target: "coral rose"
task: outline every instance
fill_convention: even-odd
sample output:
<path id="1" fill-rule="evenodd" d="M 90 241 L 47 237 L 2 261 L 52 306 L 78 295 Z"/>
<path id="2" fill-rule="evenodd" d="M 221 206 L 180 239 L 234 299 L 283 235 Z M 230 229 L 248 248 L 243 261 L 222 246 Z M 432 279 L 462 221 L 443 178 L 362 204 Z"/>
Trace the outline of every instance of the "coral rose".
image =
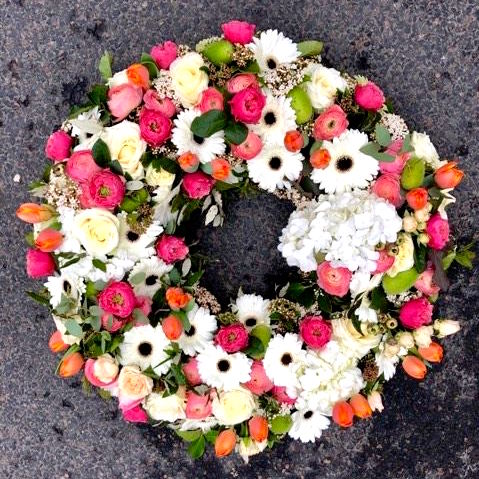
<path id="1" fill-rule="evenodd" d="M 352 396 L 349 402 L 356 416 L 362 419 L 365 419 L 371 417 L 372 413 L 371 407 L 367 399 L 362 395 L 358 393 Z"/>
<path id="2" fill-rule="evenodd" d="M 227 429 L 220 432 L 215 441 L 215 455 L 218 457 L 223 457 L 229 455 L 234 449 L 236 445 L 236 441 L 237 437 L 233 429 Z"/>
<path id="3" fill-rule="evenodd" d="M 376 268 L 374 272 L 372 273 L 373 275 L 385 272 L 391 268 L 395 261 L 395 257 L 389 254 L 387 250 L 385 249 L 384 249 L 379 251 L 379 257 L 376 263 Z"/>
<path id="4" fill-rule="evenodd" d="M 95 163 L 91 150 L 80 150 L 74 152 L 67 161 L 65 168 L 65 173 L 74 180 L 80 183 L 86 182 L 90 177 L 103 170 Z"/>
<path id="5" fill-rule="evenodd" d="M 225 23 L 221 26 L 225 39 L 233 43 L 238 43 L 244 45 L 251 42 L 255 31 L 256 26 L 247 22 L 234 20 Z"/>
<path id="6" fill-rule="evenodd" d="M 38 278 L 52 275 L 55 270 L 55 263 L 53 258 L 51 254 L 34 249 L 28 249 L 26 257 L 26 267 L 28 276 L 32 278 Z"/>
<path id="7" fill-rule="evenodd" d="M 44 252 L 51 252 L 55 250 L 60 247 L 64 239 L 62 233 L 52 228 L 47 228 L 42 230 L 35 239 L 35 247 Z"/>
<path id="8" fill-rule="evenodd" d="M 435 214 L 431 216 L 427 223 L 426 228 L 426 232 L 429 236 L 428 247 L 437 250 L 442 250 L 446 245 L 449 239 L 450 230 L 448 221 L 442 218 L 439 213 L 435 213 Z"/>
<path id="9" fill-rule="evenodd" d="M 57 353 L 62 352 L 69 348 L 69 345 L 63 341 L 63 337 L 60 331 L 56 330 L 51 336 L 48 343 L 50 349 L 53 353 Z"/>
<path id="10" fill-rule="evenodd" d="M 100 207 L 112 210 L 122 202 L 125 194 L 125 184 L 119 176 L 108 170 L 103 170 L 93 175 L 88 181 L 89 197 L 91 200 L 91 206 Z"/>
<path id="11" fill-rule="evenodd" d="M 352 274 L 346 267 L 339 267 L 337 268 L 333 267 L 329 261 L 326 261 L 317 266 L 318 285 L 329 294 L 336 296 L 342 297 L 347 294 L 351 280 Z"/>
<path id="12" fill-rule="evenodd" d="M 200 102 L 197 107 L 199 108 L 202 113 L 212 110 L 224 110 L 224 100 L 223 96 L 220 91 L 213 87 L 210 87 L 205 90 L 202 93 Z"/>
<path id="13" fill-rule="evenodd" d="M 248 422 L 248 428 L 251 439 L 252 437 L 256 442 L 261 442 L 267 439 L 269 431 L 268 421 L 265 417 L 261 416 L 253 416 Z"/>
<path id="14" fill-rule="evenodd" d="M 399 178 L 395 175 L 391 174 L 384 174 L 379 176 L 372 186 L 372 190 L 378 197 L 383 198 L 392 204 L 397 208 L 401 206 L 404 201 L 403 197 L 401 195 L 401 190 Z"/>
<path id="15" fill-rule="evenodd" d="M 215 344 L 219 345 L 225 352 L 232 353 L 237 352 L 245 348 L 248 344 L 249 337 L 248 332 L 244 325 L 241 323 L 236 323 L 226 326 L 222 326 L 217 333 L 215 337 Z"/>
<path id="16" fill-rule="evenodd" d="M 314 349 L 319 349 L 326 345 L 330 341 L 332 330 L 331 325 L 320 316 L 315 316 L 311 315 L 309 316 L 305 316 L 302 320 L 299 327 L 301 336 L 304 342 L 310 347 Z"/>
<path id="17" fill-rule="evenodd" d="M 198 369 L 198 363 L 196 357 L 191 357 L 187 363 L 183 364 L 182 369 L 185 376 L 188 382 L 192 386 L 197 386 L 203 382 L 200 376 Z"/>
<path id="18" fill-rule="evenodd" d="M 326 168 L 329 164 L 331 160 L 331 155 L 327 149 L 323 148 L 319 148 L 312 153 L 310 157 L 310 163 L 312 167 L 318 169 L 322 169 Z"/>
<path id="19" fill-rule="evenodd" d="M 77 374 L 83 367 L 84 363 L 84 358 L 79 352 L 75 352 L 63 358 L 60 364 L 58 372 L 61 378 L 66 378 L 71 377 Z"/>
<path id="20" fill-rule="evenodd" d="M 208 195 L 211 191 L 216 181 L 211 177 L 200 171 L 195 172 L 186 174 L 183 179 L 182 187 L 185 192 L 189 198 L 194 199 L 200 199 Z"/>
<path id="21" fill-rule="evenodd" d="M 127 68 L 126 73 L 129 82 L 134 85 L 143 89 L 143 90 L 147 90 L 149 86 L 149 71 L 144 65 L 140 64 L 132 64 Z"/>
<path id="22" fill-rule="evenodd" d="M 73 144 L 73 140 L 72 137 L 62 130 L 58 130 L 50 135 L 47 141 L 45 148 L 45 153 L 47 157 L 51 160 L 55 162 L 63 161 L 70 156 L 70 151 Z"/>
<path id="23" fill-rule="evenodd" d="M 212 172 L 211 175 L 214 179 L 219 181 L 223 181 L 227 180 L 230 175 L 231 171 L 231 166 L 229 162 L 224 158 L 216 158 L 211 161 Z"/>
<path id="24" fill-rule="evenodd" d="M 169 118 L 173 117 L 176 113 L 176 107 L 172 100 L 168 97 L 160 98 L 156 90 L 150 89 L 145 92 L 143 96 L 143 101 L 147 109 L 156 111 L 164 114 Z"/>
<path id="25" fill-rule="evenodd" d="M 251 86 L 259 88 L 257 77 L 252 73 L 241 73 L 236 75 L 229 79 L 226 85 L 227 91 L 232 94 L 238 93 L 246 88 Z"/>
<path id="26" fill-rule="evenodd" d="M 158 111 L 145 108 L 140 111 L 139 121 L 141 138 L 145 140 L 151 147 L 159 147 L 171 136 L 172 123 L 168 116 Z"/>
<path id="27" fill-rule="evenodd" d="M 425 298 L 418 298 L 410 300 L 401 307 L 399 315 L 401 324 L 408 329 L 416 329 L 424 325 L 430 324 L 432 320 L 433 305 Z"/>
<path id="28" fill-rule="evenodd" d="M 406 194 L 406 200 L 408 204 L 412 209 L 416 210 L 420 210 L 425 207 L 428 201 L 428 192 L 426 188 L 420 187 L 408 191 Z"/>
<path id="29" fill-rule="evenodd" d="M 340 106 L 335 104 L 331 106 L 319 115 L 315 121 L 313 131 L 313 135 L 316 140 L 331 140 L 335 137 L 339 137 L 344 132 L 349 125 L 346 114 Z"/>
<path id="30" fill-rule="evenodd" d="M 266 98 L 258 87 L 250 86 L 235 94 L 231 100 L 230 99 L 231 112 L 235 119 L 242 122 L 254 124 L 258 123 L 261 117 L 262 111 L 266 103 Z"/>
<path id="31" fill-rule="evenodd" d="M 382 91 L 375 83 L 369 81 L 364 84 L 360 84 L 356 85 L 354 93 L 354 99 L 357 104 L 362 108 L 369 111 L 378 111 L 383 105 L 385 101 L 384 95 Z"/>
<path id="32" fill-rule="evenodd" d="M 177 161 L 182 170 L 186 172 L 191 173 L 196 171 L 200 163 L 199 159 L 197 155 L 189 151 L 187 151 L 178 157 Z"/>
<path id="33" fill-rule="evenodd" d="M 397 175 L 401 174 L 407 161 L 410 159 L 411 155 L 410 153 L 400 153 L 403 143 L 403 139 L 397 139 L 390 144 L 387 148 L 385 152 L 387 154 L 394 157 L 394 161 L 390 162 L 379 162 L 379 165 L 381 173 L 391 173 Z"/>
<path id="34" fill-rule="evenodd" d="M 247 161 L 257 156 L 262 149 L 263 145 L 261 138 L 257 135 L 251 131 L 249 131 L 247 137 L 243 142 L 238 145 L 231 144 L 232 153 L 236 156 L 242 159 Z"/>
<path id="35" fill-rule="evenodd" d="M 100 307 L 104 312 L 112 314 L 121 318 L 127 318 L 134 311 L 136 304 L 136 298 L 132 287 L 126 282 L 119 281 L 110 283 L 98 296 L 98 303 Z"/>
<path id="36" fill-rule="evenodd" d="M 163 319 L 161 323 L 162 329 L 166 336 L 169 340 L 174 341 L 178 339 L 181 335 L 183 331 L 182 323 L 181 323 L 180 319 L 173 315 L 170 315 Z"/>
<path id="37" fill-rule="evenodd" d="M 190 419 L 194 419 L 198 420 L 208 418 L 212 413 L 212 402 L 209 392 L 208 394 L 200 395 L 192 391 L 188 391 L 186 394 L 186 417 Z"/>
<path id="38" fill-rule="evenodd" d="M 177 56 L 177 45 L 171 41 L 167 41 L 162 44 L 159 44 L 152 47 L 150 51 L 150 54 L 159 68 L 164 69 L 168 69 Z"/>
<path id="39" fill-rule="evenodd" d="M 431 342 L 428 347 L 418 347 L 418 351 L 421 357 L 427 361 L 434 363 L 438 363 L 442 361 L 443 357 L 443 349 L 441 345 L 435 342 Z"/>
<path id="40" fill-rule="evenodd" d="M 304 142 L 303 135 L 297 130 L 291 130 L 286 133 L 284 139 L 284 144 L 287 150 L 293 152 L 298 152 L 304 146 Z"/>
<path id="41" fill-rule="evenodd" d="M 440 292 L 440 287 L 434 283 L 434 278 L 433 280 L 434 272 L 434 268 L 432 264 L 428 264 L 426 270 L 421 273 L 414 285 L 417 289 L 427 296 L 432 296 Z"/>
<path id="42" fill-rule="evenodd" d="M 189 252 L 189 248 L 185 243 L 183 239 L 175 236 L 163 234 L 158 241 L 156 245 L 156 250 L 157 254 L 165 263 L 170 264 L 185 259 Z"/>
<path id="43" fill-rule="evenodd" d="M 143 97 L 142 88 L 126 83 L 110 88 L 108 92 L 108 99 L 107 104 L 110 111 L 116 120 L 122 120 L 128 116 L 134 109 L 140 105 Z"/>
<path id="44" fill-rule="evenodd" d="M 16 211 L 16 216 L 21 220 L 28 223 L 33 224 L 42 222 L 47 221 L 53 217 L 54 213 L 53 208 L 45 204 L 39 205 L 35 203 L 23 203 Z"/>

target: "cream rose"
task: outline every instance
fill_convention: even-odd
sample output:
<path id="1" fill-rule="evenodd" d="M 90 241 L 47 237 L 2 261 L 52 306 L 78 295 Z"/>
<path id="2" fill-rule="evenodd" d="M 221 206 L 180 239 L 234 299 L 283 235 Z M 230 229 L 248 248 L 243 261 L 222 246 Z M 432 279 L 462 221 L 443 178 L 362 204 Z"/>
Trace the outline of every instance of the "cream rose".
<path id="1" fill-rule="evenodd" d="M 307 91 L 313 107 L 321 110 L 327 108 L 333 104 L 336 96 L 337 90 L 343 91 L 347 86 L 347 82 L 341 77 L 340 72 L 333 68 L 327 68 L 318 64 L 314 64 L 309 67 L 306 73 L 310 76 L 311 80 L 307 84 Z"/>
<path id="2" fill-rule="evenodd" d="M 108 146 L 112 160 L 117 160 L 120 164 L 124 172 L 129 174 L 134 180 L 143 178 L 144 174 L 144 169 L 140 160 L 147 147 L 147 143 L 141 138 L 139 124 L 125 120 L 113 126 L 106 128 L 102 134 L 102 138 Z"/>
<path id="3" fill-rule="evenodd" d="M 101 257 L 111 252 L 118 245 L 119 239 L 119 221 L 113 214 L 106 210 L 98 208 L 92 208 L 83 210 L 75 216 L 72 227 L 72 233 L 77 238 L 88 253 L 94 257 Z"/>
<path id="4" fill-rule="evenodd" d="M 149 416 L 156 421 L 164 421 L 173 422 L 179 419 L 183 419 L 186 417 L 185 412 L 186 403 L 185 398 L 184 390 L 180 389 L 177 393 L 166 397 L 159 393 L 151 393 L 145 401 L 144 406 Z"/>
<path id="5" fill-rule="evenodd" d="M 151 393 L 153 386 L 153 379 L 143 374 L 138 366 L 130 365 L 132 366 L 126 366 L 121 369 L 118 379 L 118 385 L 120 396 L 124 399 L 134 401 L 142 399 Z"/>
<path id="6" fill-rule="evenodd" d="M 240 440 L 236 447 L 236 450 L 247 464 L 250 456 L 255 455 L 261 452 L 266 448 L 268 443 L 267 439 L 261 442 L 257 442 L 249 437 L 245 437 Z"/>
<path id="7" fill-rule="evenodd" d="M 415 342 L 418 347 L 428 347 L 431 343 L 431 337 L 434 332 L 433 326 L 421 326 L 413 331 L 413 335 Z"/>
<path id="8" fill-rule="evenodd" d="M 119 368 L 118 364 L 112 356 L 108 354 L 104 354 L 96 359 L 93 368 L 94 376 L 100 381 L 104 383 L 110 383 L 118 376 Z"/>
<path id="9" fill-rule="evenodd" d="M 176 94 L 184 107 L 188 108 L 192 107 L 199 102 L 201 94 L 208 86 L 209 81 L 208 76 L 204 71 L 200 69 L 204 64 L 203 58 L 197 52 L 191 52 L 174 60 L 170 67 L 170 73 L 172 81 L 172 85 Z"/>
<path id="10" fill-rule="evenodd" d="M 244 388 L 239 388 L 230 391 L 221 393 L 213 400 L 212 409 L 213 414 L 218 420 L 221 425 L 233 425 L 238 424 L 250 418 L 256 406 L 254 399 L 254 397 L 250 391 Z"/>
<path id="11" fill-rule="evenodd" d="M 169 172 L 163 169 L 164 168 L 156 169 L 151 163 L 146 170 L 145 179 L 148 185 L 156 187 L 166 187 L 170 190 L 175 178 L 175 174 Z"/>
<path id="12" fill-rule="evenodd" d="M 439 168 L 443 164 L 447 162 L 443 161 L 439 161 L 439 155 L 436 149 L 431 141 L 429 136 L 424 133 L 413 132 L 411 136 L 411 145 L 414 149 L 415 155 L 422 159 L 431 166 L 435 169 Z"/>
<path id="13" fill-rule="evenodd" d="M 414 338 L 412 334 L 412 333 L 404 331 L 405 332 L 401 332 L 396 335 L 396 340 L 400 346 L 408 350 L 414 347 L 415 345 Z"/>
<path id="14" fill-rule="evenodd" d="M 363 331 L 363 335 L 357 331 L 349 318 L 339 318 L 331 321 L 333 328 L 333 336 L 340 344 L 343 350 L 348 352 L 352 357 L 361 358 L 380 343 L 381 335 L 367 334 L 367 323 L 361 323 L 361 327 Z"/>
<path id="15" fill-rule="evenodd" d="M 398 244 L 398 252 L 395 257 L 395 260 L 391 268 L 387 271 L 387 275 L 394 277 L 399 273 L 408 270 L 414 266 L 414 244 L 410 234 L 406 233 L 400 233 L 398 236 L 397 246 Z"/>

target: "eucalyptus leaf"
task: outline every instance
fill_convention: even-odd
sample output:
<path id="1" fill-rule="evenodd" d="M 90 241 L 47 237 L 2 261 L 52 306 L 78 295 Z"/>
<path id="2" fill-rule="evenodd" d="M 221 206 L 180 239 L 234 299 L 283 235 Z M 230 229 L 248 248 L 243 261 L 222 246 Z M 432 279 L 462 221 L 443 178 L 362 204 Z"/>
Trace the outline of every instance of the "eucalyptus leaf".
<path id="1" fill-rule="evenodd" d="M 96 258 L 92 260 L 92 263 L 94 267 L 104 272 L 108 271 L 107 270 L 106 264 L 102 261 Z"/>
<path id="2" fill-rule="evenodd" d="M 71 335 L 81 338 L 83 335 L 83 331 L 80 325 L 74 319 L 70 318 L 65 320 L 64 324 L 68 333 Z"/>
<path id="3" fill-rule="evenodd" d="M 225 140 L 230 143 L 237 145 L 242 143 L 246 140 L 248 133 L 248 129 L 243 123 L 237 122 L 231 122 L 226 125 L 225 131 Z"/>
<path id="4" fill-rule="evenodd" d="M 377 142 L 382 146 L 385 147 L 389 146 L 392 140 L 391 135 L 388 130 L 384 126 L 379 123 L 377 123 L 375 129 L 375 134 Z"/>
<path id="5" fill-rule="evenodd" d="M 176 434 L 180 437 L 185 441 L 187 442 L 191 442 L 197 440 L 202 434 L 201 429 L 196 429 L 198 430 L 186 430 L 188 431 L 175 430 Z"/>
<path id="6" fill-rule="evenodd" d="M 223 111 L 219 110 L 210 110 L 200 115 L 194 119 L 191 125 L 191 130 L 193 134 L 197 136 L 202 138 L 206 138 L 221 130 L 225 128 L 226 124 L 226 115 Z"/>

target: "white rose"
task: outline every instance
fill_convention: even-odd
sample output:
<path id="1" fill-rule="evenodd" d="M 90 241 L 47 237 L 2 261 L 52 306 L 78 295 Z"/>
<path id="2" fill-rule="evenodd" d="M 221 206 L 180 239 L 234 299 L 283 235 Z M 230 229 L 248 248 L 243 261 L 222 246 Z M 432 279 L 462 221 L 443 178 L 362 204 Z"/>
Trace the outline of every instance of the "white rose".
<path id="1" fill-rule="evenodd" d="M 428 347 L 431 343 L 431 337 L 434 331 L 432 326 L 421 326 L 413 331 L 413 336 L 417 346 L 420 347 Z"/>
<path id="2" fill-rule="evenodd" d="M 307 91 L 313 107 L 320 110 L 325 109 L 334 104 L 334 101 L 338 90 L 343 91 L 347 86 L 347 82 L 341 77 L 340 72 L 333 68 L 327 68 L 319 64 L 314 64 L 305 72 L 310 75 L 311 79 L 307 84 Z"/>
<path id="3" fill-rule="evenodd" d="M 429 136 L 424 133 L 413 132 L 411 136 L 411 145 L 414 149 L 415 155 L 422 159 L 431 166 L 435 169 L 439 168 L 446 161 L 439 161 L 439 156 L 436 149 L 431 141 Z"/>
<path id="4" fill-rule="evenodd" d="M 249 456 L 255 455 L 261 452 L 266 448 L 268 443 L 267 439 L 261 442 L 257 442 L 249 437 L 245 437 L 240 440 L 236 447 L 236 450 L 247 464 L 249 460 Z"/>
<path id="5" fill-rule="evenodd" d="M 153 420 L 173 422 L 179 419 L 183 419 L 186 417 L 185 410 L 186 405 L 184 391 L 179 389 L 178 393 L 165 397 L 159 393 L 152 393 L 146 398 L 144 406 L 148 414 Z"/>
<path id="6" fill-rule="evenodd" d="M 380 343 L 381 335 L 367 334 L 367 323 L 361 323 L 361 328 L 364 334 L 362 335 L 357 331 L 349 318 L 340 318 L 331 321 L 333 328 L 333 337 L 338 341 L 345 352 L 352 357 L 360 358 L 367 354 L 372 349 L 376 347 Z"/>
<path id="7" fill-rule="evenodd" d="M 104 383 L 110 383 L 118 376 L 119 368 L 118 364 L 112 356 L 108 354 L 104 354 L 97 358 L 94 364 L 93 369 L 94 376 L 100 381 Z"/>
<path id="8" fill-rule="evenodd" d="M 178 58 L 172 62 L 169 69 L 172 81 L 172 85 L 176 94 L 185 108 L 190 108 L 197 104 L 200 99 L 201 94 L 208 86 L 209 79 L 207 73 L 200 69 L 205 64 L 200 54 L 194 52 L 190 52 L 183 56 Z"/>
<path id="9" fill-rule="evenodd" d="M 127 69 L 125 69 L 121 71 L 116 73 L 108 80 L 107 84 L 109 88 L 115 87 L 129 82 L 127 74 Z"/>
<path id="10" fill-rule="evenodd" d="M 134 180 L 143 178 L 144 174 L 143 166 L 140 160 L 147 147 L 147 143 L 141 138 L 139 124 L 125 120 L 111 127 L 105 128 L 102 137 L 109 149 L 112 160 L 117 160 L 120 164 L 124 172 L 129 174 Z"/>
<path id="11" fill-rule="evenodd" d="M 398 236 L 398 252 L 396 256 L 395 255 L 395 260 L 391 268 L 387 272 L 387 276 L 395 277 L 399 273 L 408 270 L 414 266 L 414 244 L 410 234 L 406 233 L 400 233 Z"/>
<path id="12" fill-rule="evenodd" d="M 248 390 L 244 388 L 240 388 L 221 393 L 213 400 L 212 409 L 213 414 L 218 420 L 221 425 L 233 425 L 238 424 L 250 418 L 256 406 L 253 394 Z"/>
<path id="13" fill-rule="evenodd" d="M 156 187 L 167 187 L 169 192 L 175 179 L 175 174 L 169 172 L 163 169 L 164 168 L 156 169 L 151 163 L 146 170 L 145 179 L 148 185 Z"/>
<path id="14" fill-rule="evenodd" d="M 115 249 L 119 241 L 119 221 L 113 214 L 106 210 L 98 208 L 92 208 L 83 210 L 75 216 L 72 228 L 73 235 L 77 238 L 88 253 L 94 257 L 102 257 Z"/>
<path id="15" fill-rule="evenodd" d="M 450 320 L 446 319 L 439 319 L 434 321 L 434 328 L 437 333 L 437 338 L 443 338 L 449 335 L 455 334 L 461 329 L 459 321 Z"/>

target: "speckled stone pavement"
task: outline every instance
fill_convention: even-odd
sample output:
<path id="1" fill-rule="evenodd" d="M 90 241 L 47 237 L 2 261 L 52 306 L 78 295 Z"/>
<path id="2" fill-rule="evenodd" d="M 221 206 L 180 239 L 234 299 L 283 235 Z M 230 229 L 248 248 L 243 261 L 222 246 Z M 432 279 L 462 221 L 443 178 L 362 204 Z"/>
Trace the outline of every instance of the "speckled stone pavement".
<path id="1" fill-rule="evenodd" d="M 78 380 L 62 381 L 54 376 L 55 360 L 46 345 L 54 326 L 44 309 L 27 300 L 22 291 L 35 285 L 25 278 L 23 234 L 28 230 L 13 217 L 16 205 L 27 199 L 26 185 L 42 171 L 44 138 L 63 120 L 71 103 L 80 102 L 89 84 L 98 80 L 96 64 L 105 48 L 114 53 L 117 67 L 121 69 L 156 42 L 171 38 L 192 43 L 205 36 L 216 35 L 222 22 L 232 18 L 245 18 L 262 28 L 277 27 L 293 38 L 319 38 L 326 43 L 325 57 L 336 67 L 374 78 L 394 101 L 397 111 L 415 128 L 428 131 L 443 156 L 459 158 L 468 175 L 458 192 L 459 203 L 450 216 L 461 243 L 477 237 L 479 128 L 478 124 L 479 32 L 479 6 L 476 0 L 445 2 L 440 0 L 308 1 L 206 1 L 0 0 L 0 110 L 0 212 L 1 226 L 0 279 L 2 304 L 0 315 L 0 478 L 105 478 L 114 479 L 228 477 L 447 479 L 479 477 L 478 336 L 478 286 L 475 274 L 452 268 L 452 287 L 440 302 L 440 315 L 461 319 L 464 331 L 445 341 L 446 358 L 420 385 L 400 374 L 386 387 L 385 413 L 344 432 L 333 426 L 315 445 L 288 441 L 245 464 L 236 456 L 218 462 L 210 452 L 196 463 L 188 458 L 178 440 L 169 432 L 128 425 L 119 419 L 115 405 L 82 393 Z M 209 271 L 207 281 L 226 300 L 242 283 L 259 291 L 267 291 L 285 268 L 275 250 L 276 237 L 287 218 L 290 207 L 269 197 L 239 202 L 230 209 L 230 221 L 222 232 L 200 231 L 205 250 L 225 268 Z M 20 185 L 12 181 L 17 172 L 21 177 Z"/>

